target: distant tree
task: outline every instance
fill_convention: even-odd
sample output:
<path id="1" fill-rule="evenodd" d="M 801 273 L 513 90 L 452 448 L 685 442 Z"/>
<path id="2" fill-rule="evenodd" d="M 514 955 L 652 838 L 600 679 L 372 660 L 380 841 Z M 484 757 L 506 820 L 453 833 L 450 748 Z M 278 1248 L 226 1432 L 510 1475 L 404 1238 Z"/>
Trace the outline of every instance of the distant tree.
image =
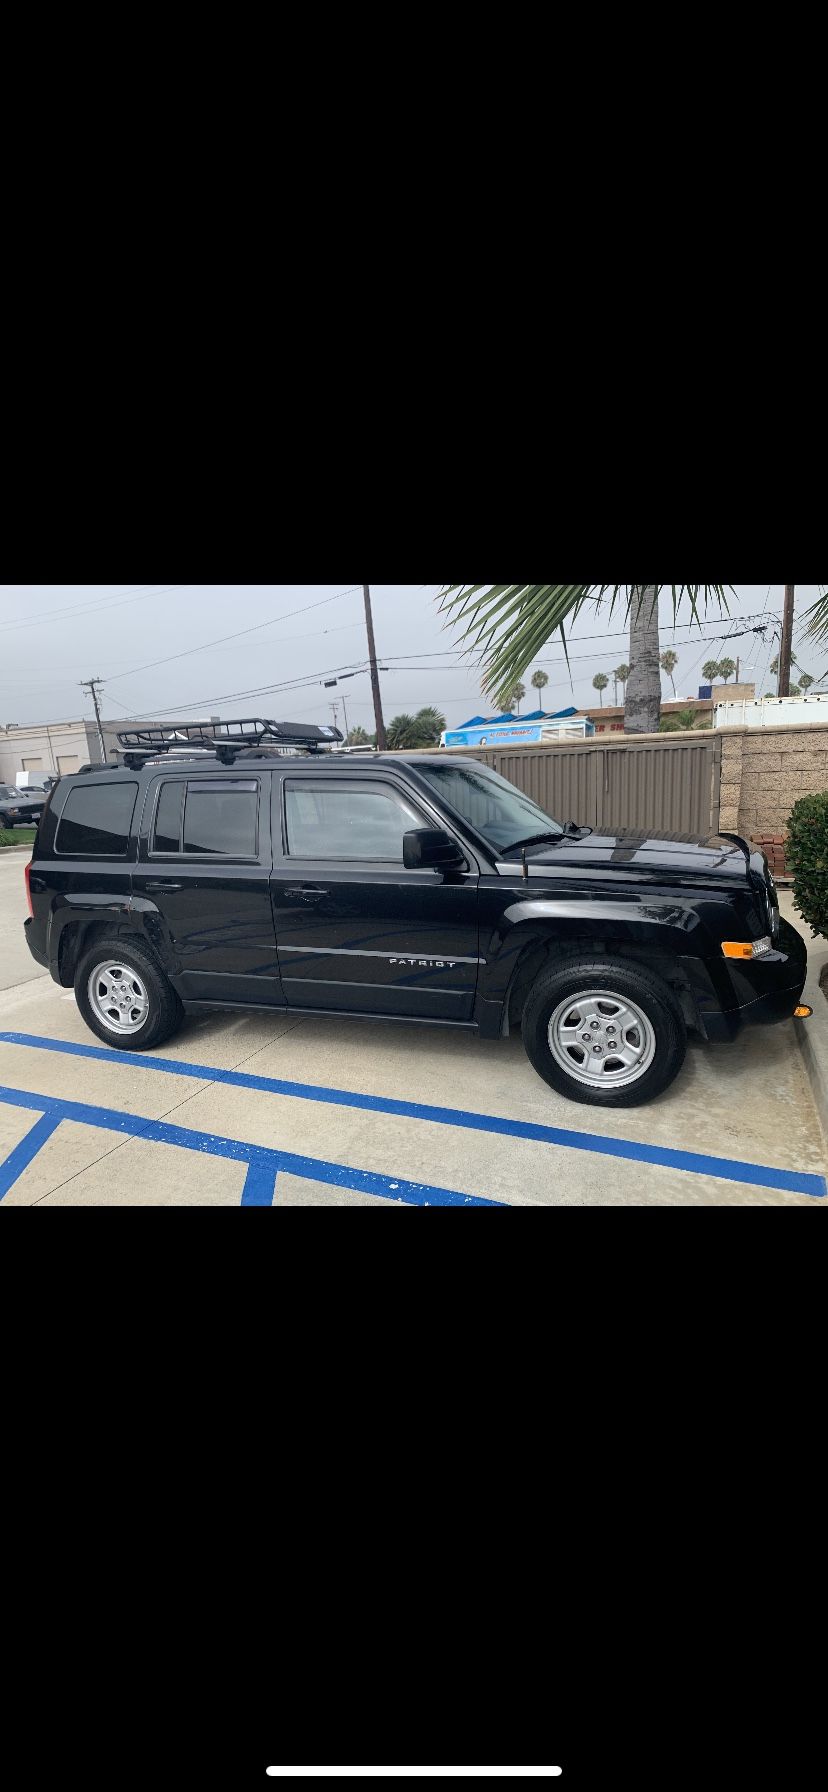
<path id="1" fill-rule="evenodd" d="M 506 709 L 520 714 L 520 705 L 526 694 L 526 687 L 521 683 L 517 683 L 513 688 L 506 700 Z"/>
<path id="2" fill-rule="evenodd" d="M 678 665 L 679 661 L 678 655 L 672 650 L 667 650 L 660 657 L 660 666 L 670 679 L 673 691 L 674 699 L 676 695 L 674 677 L 674 673 Z"/>
<path id="3" fill-rule="evenodd" d="M 592 680 L 593 688 L 600 692 L 601 704 L 603 708 L 603 692 L 608 687 L 609 681 L 608 677 L 604 673 L 599 673 Z"/>
<path id="4" fill-rule="evenodd" d="M 714 660 L 707 661 L 702 669 L 702 675 L 705 683 L 712 684 L 719 677 L 721 668 L 719 662 Z"/>
<path id="5" fill-rule="evenodd" d="M 391 750 L 414 750 L 438 745 L 441 734 L 446 726 L 446 719 L 434 707 L 423 709 L 415 715 L 403 714 L 394 718 L 388 727 L 388 743 Z"/>
<path id="6" fill-rule="evenodd" d="M 434 706 L 422 708 L 415 717 L 415 722 L 419 736 L 418 744 L 422 746 L 439 745 L 440 738 L 447 725 L 445 716 Z"/>
<path id="7" fill-rule="evenodd" d="M 541 669 L 537 669 L 533 675 L 531 681 L 532 687 L 538 692 L 539 706 L 542 704 L 542 694 L 549 683 L 549 675 Z"/>
<path id="8" fill-rule="evenodd" d="M 695 728 L 698 719 L 696 710 L 692 708 L 688 708 L 676 713 L 676 719 L 681 730 L 690 730 Z"/>
<path id="9" fill-rule="evenodd" d="M 630 675 L 631 668 L 628 664 L 623 663 L 613 671 L 613 678 L 615 682 L 615 700 L 617 705 L 617 687 L 619 683 L 622 685 L 622 696 L 625 703 L 626 699 L 626 687 L 627 681 Z"/>
<path id="10" fill-rule="evenodd" d="M 813 685 L 815 681 L 811 675 L 803 672 L 799 677 L 799 684 L 800 690 L 806 694 Z"/>
<path id="11" fill-rule="evenodd" d="M 372 738 L 363 727 L 357 726 L 350 731 L 347 738 L 347 744 L 352 746 L 373 744 Z"/>
<path id="12" fill-rule="evenodd" d="M 736 662 L 729 658 L 725 658 L 719 662 L 719 675 L 726 684 L 736 671 Z"/>
<path id="13" fill-rule="evenodd" d="M 418 745 L 416 718 L 410 714 L 404 713 L 393 718 L 387 729 L 387 736 L 389 748 L 394 751 L 415 749 Z"/>
<path id="14" fill-rule="evenodd" d="M 679 732 L 680 726 L 678 718 L 675 714 L 670 716 L 662 718 L 659 724 L 659 732 Z"/>
<path id="15" fill-rule="evenodd" d="M 798 683 L 791 683 L 789 689 L 789 695 L 792 697 L 798 696 L 802 694 L 800 686 Z"/>

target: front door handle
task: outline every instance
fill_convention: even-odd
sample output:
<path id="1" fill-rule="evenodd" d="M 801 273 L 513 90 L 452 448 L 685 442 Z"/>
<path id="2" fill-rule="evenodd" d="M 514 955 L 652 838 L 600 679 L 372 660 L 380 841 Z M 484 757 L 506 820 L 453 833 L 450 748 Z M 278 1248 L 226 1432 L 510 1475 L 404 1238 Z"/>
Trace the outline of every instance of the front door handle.
<path id="1" fill-rule="evenodd" d="M 159 881 L 157 882 L 149 882 L 145 885 L 148 892 L 157 893 L 181 891 L 184 887 L 181 882 L 167 881 Z"/>
<path id="2" fill-rule="evenodd" d="M 311 902 L 317 902 L 329 894 L 329 890 L 308 886 L 287 888 L 285 892 L 286 897 L 290 899 Z"/>

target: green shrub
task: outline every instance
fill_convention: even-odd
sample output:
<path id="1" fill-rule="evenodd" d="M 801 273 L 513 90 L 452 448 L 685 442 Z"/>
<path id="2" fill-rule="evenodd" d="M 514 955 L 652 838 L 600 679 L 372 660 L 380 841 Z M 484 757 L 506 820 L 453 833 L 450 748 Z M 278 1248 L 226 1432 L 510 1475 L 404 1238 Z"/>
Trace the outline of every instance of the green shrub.
<path id="1" fill-rule="evenodd" d="M 828 938 L 828 791 L 805 797 L 796 804 L 788 825 L 787 863 L 794 876 L 795 905 L 805 921 L 812 927 L 814 937 L 821 934 Z"/>

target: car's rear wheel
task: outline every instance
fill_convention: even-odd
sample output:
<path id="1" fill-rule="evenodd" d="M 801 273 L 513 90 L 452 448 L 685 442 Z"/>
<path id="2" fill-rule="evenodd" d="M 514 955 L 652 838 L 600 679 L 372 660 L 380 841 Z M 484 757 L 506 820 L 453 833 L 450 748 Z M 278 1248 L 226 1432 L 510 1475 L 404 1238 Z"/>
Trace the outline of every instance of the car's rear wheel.
<path id="1" fill-rule="evenodd" d="M 559 961 L 541 975 L 529 995 L 523 1013 L 523 1037 L 527 1053 L 536 1070 L 552 1088 L 578 1102 L 607 1107 L 630 1107 L 644 1104 L 665 1090 L 679 1073 L 686 1053 L 686 1027 L 677 1001 L 667 985 L 652 972 L 619 959 L 589 962 Z"/>
<path id="2" fill-rule="evenodd" d="M 137 1051 L 155 1047 L 171 1037 L 181 1023 L 184 1011 L 179 998 L 149 952 L 138 943 L 113 938 L 99 940 L 79 960 L 74 982 L 77 1005 L 87 1025 L 107 1044 L 122 1050 Z"/>

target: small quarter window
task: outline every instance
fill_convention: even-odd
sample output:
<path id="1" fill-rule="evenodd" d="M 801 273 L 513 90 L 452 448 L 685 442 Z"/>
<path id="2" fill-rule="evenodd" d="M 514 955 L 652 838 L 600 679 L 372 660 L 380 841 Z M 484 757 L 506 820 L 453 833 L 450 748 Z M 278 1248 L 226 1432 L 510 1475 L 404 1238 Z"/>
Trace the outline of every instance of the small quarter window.
<path id="1" fill-rule="evenodd" d="M 89 857 L 125 858 L 128 854 L 130 830 L 138 789 L 137 783 L 114 782 L 110 783 L 78 784 L 70 791 L 59 822 L 55 845 L 55 852 L 66 855 Z"/>

